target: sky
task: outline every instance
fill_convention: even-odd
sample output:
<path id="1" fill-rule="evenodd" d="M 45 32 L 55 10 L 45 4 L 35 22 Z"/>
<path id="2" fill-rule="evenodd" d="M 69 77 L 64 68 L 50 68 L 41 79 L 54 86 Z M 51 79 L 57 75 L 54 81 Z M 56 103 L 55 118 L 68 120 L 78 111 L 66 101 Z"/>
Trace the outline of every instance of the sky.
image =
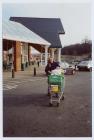
<path id="1" fill-rule="evenodd" d="M 14 16 L 21 17 L 19 16 L 26 17 L 33 17 L 56 18 L 60 18 L 65 31 L 65 35 L 60 36 L 61 44 L 62 42 L 62 47 L 66 46 L 71 44 L 80 43 L 86 38 L 91 40 L 91 4 L 89 3 L 46 3 L 48 4 L 44 3 L 6 3 L 4 4 L 3 2 L 2 9 L 2 18 L 5 19 L 9 19 L 9 17 Z"/>

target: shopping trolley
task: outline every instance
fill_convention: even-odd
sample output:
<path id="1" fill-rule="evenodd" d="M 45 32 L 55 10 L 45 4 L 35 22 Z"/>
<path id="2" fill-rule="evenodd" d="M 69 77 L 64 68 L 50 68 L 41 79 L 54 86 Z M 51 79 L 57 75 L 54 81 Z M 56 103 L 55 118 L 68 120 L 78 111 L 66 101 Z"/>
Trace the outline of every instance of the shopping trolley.
<path id="1" fill-rule="evenodd" d="M 64 97 L 64 93 L 65 81 L 64 74 L 60 74 L 62 75 L 48 75 L 48 89 L 50 101 L 49 104 L 51 107 L 53 104 L 53 102 L 56 102 L 58 107 L 60 103 L 61 98 L 63 101 Z"/>

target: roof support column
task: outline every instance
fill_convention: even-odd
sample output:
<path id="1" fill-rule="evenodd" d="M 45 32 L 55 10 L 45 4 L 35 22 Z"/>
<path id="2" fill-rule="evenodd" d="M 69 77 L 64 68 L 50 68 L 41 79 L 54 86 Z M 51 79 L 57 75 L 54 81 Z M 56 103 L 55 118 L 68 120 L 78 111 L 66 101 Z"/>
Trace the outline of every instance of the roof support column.
<path id="1" fill-rule="evenodd" d="M 28 45 L 28 57 L 29 65 L 31 65 L 31 47 L 32 46 Z"/>
<path id="2" fill-rule="evenodd" d="M 21 70 L 24 71 L 25 67 L 25 59 L 24 61 L 25 53 L 25 47 L 23 42 L 22 44 L 22 59 Z"/>
<path id="3" fill-rule="evenodd" d="M 45 46 L 45 67 L 47 65 L 48 55 L 48 46 Z"/>
<path id="4" fill-rule="evenodd" d="M 18 41 L 15 42 L 14 51 L 13 49 L 14 53 L 13 51 L 14 57 L 14 63 L 15 71 L 17 71 L 21 70 L 21 43 Z"/>
<path id="5" fill-rule="evenodd" d="M 54 60 L 54 48 L 52 48 L 51 51 L 51 55 Z"/>
<path id="6" fill-rule="evenodd" d="M 43 55 L 42 52 L 40 58 L 41 56 L 41 67 L 42 65 L 42 57 Z"/>
<path id="7" fill-rule="evenodd" d="M 58 62 L 61 62 L 61 48 L 58 48 Z"/>

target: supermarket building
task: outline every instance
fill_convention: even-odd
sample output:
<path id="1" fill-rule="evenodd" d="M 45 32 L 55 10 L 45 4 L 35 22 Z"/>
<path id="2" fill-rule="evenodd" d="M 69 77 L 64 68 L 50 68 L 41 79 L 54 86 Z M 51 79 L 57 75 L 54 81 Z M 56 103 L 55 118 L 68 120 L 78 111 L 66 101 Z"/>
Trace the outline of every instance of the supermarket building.
<path id="1" fill-rule="evenodd" d="M 49 56 L 52 56 L 56 60 L 60 62 L 61 60 L 61 49 L 62 47 L 59 36 L 61 34 L 65 34 L 62 24 L 59 18 L 41 18 L 15 17 L 11 17 L 9 21 L 3 21 L 3 52 L 6 52 L 7 55 L 3 54 L 3 61 L 9 61 L 9 63 L 11 62 L 14 67 L 15 71 L 18 71 L 23 70 L 31 64 L 31 57 L 32 51 L 31 49 L 32 47 L 39 51 L 41 55 L 41 62 L 43 59 L 43 55 L 45 54 L 44 58 L 45 64 L 46 65 L 47 65 L 47 61 Z M 11 49 L 11 55 L 8 54 Z M 8 57 L 4 58 L 6 56 Z"/>

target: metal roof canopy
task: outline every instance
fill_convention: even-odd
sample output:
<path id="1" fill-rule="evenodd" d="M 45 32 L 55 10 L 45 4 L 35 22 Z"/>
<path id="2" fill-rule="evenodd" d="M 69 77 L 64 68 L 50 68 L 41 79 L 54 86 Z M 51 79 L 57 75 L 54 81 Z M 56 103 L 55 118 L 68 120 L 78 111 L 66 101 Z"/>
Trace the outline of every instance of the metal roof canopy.
<path id="1" fill-rule="evenodd" d="M 38 35 L 27 28 L 23 25 L 19 23 L 12 21 L 8 20 L 10 21 L 4 20 L 2 24 L 3 32 L 3 36 L 2 34 L 3 38 L 4 39 L 16 41 L 27 42 L 27 43 L 38 44 L 42 45 L 46 46 L 44 45 L 50 46 L 50 43 Z"/>
<path id="2" fill-rule="evenodd" d="M 65 32 L 62 24 L 60 18 L 41 18 L 25 17 L 10 17 L 10 20 L 18 22 L 22 24 L 26 27 L 32 31 L 36 33 L 42 37 L 46 40 L 51 43 L 51 46 L 49 47 L 56 48 L 62 48 L 61 42 L 60 41 L 59 34 L 65 34 Z"/>

